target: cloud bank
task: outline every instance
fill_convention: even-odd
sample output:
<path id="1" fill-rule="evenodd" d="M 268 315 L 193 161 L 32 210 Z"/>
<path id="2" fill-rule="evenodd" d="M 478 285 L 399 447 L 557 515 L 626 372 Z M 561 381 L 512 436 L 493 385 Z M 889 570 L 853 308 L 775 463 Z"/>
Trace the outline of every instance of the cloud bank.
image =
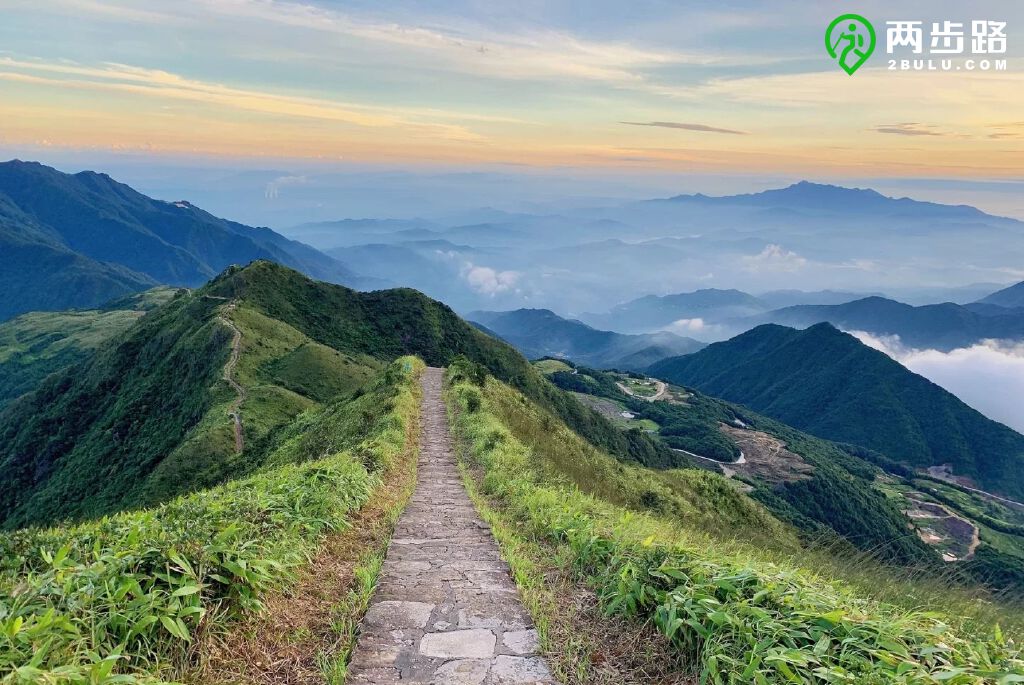
<path id="1" fill-rule="evenodd" d="M 849 332 L 867 345 L 886 353 L 908 368 L 941 386 L 990 418 L 1001 422 L 1020 432 L 1024 432 L 1024 410 L 1021 405 L 1024 394 L 1024 343 L 990 340 L 948 352 L 908 348 L 902 344 L 898 336 L 877 336 L 861 331 Z"/>
<path id="2" fill-rule="evenodd" d="M 520 272 L 512 271 L 499 271 L 490 267 L 476 265 L 471 263 L 466 263 L 461 270 L 461 276 L 475 292 L 492 297 L 499 294 L 515 290 L 521 276 Z"/>

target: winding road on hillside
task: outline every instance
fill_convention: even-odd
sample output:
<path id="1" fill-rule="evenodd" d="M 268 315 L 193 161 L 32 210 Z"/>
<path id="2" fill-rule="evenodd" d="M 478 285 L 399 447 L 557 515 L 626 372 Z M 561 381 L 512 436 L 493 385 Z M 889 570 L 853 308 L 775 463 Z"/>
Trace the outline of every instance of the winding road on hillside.
<path id="1" fill-rule="evenodd" d="M 689 456 L 709 462 L 719 466 L 726 475 L 730 475 L 729 471 L 726 467 L 732 464 L 745 464 L 746 461 L 745 455 L 741 449 L 739 456 L 733 461 L 729 462 L 725 462 L 711 458 L 699 455 L 689 451 L 677 448 L 671 448 L 673 451 L 685 454 Z"/>
<path id="2" fill-rule="evenodd" d="M 1018 508 L 1024 509 L 1024 503 L 994 494 L 986 491 L 956 483 L 957 485 L 965 490 L 987 497 L 1005 504 L 1009 504 Z"/>
<path id="3" fill-rule="evenodd" d="M 656 393 L 651 396 L 646 396 L 635 393 L 631 388 L 620 382 L 616 382 L 617 387 L 628 395 L 640 399 L 652 402 L 662 399 L 667 393 L 667 383 L 656 379 L 648 379 L 654 383 L 656 388 Z"/>
<path id="4" fill-rule="evenodd" d="M 347 680 L 348 685 L 382 685 L 386 683 L 420 683 L 460 685 L 556 684 L 539 652 L 538 636 L 489 527 L 481 520 L 465 489 L 458 470 L 441 390 L 443 370 L 432 368 L 424 371 L 422 386 L 420 447 L 416 489 L 395 530 L 375 593 L 361 625 Z"/>

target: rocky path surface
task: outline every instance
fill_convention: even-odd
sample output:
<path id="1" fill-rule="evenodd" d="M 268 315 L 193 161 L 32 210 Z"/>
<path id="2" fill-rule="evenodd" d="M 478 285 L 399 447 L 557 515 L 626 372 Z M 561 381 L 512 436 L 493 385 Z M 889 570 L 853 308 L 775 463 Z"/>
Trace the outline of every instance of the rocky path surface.
<path id="1" fill-rule="evenodd" d="M 347 680 L 348 685 L 375 685 L 387 683 L 426 683 L 440 685 L 500 685 L 516 683 L 555 684 L 542 658 L 538 656 L 537 634 L 488 527 L 479 517 L 464 488 L 458 472 L 441 391 L 443 370 L 431 368 L 424 372 L 421 420 L 421 439 L 416 492 L 399 521 L 383 567 L 380 582 L 360 629 Z"/>

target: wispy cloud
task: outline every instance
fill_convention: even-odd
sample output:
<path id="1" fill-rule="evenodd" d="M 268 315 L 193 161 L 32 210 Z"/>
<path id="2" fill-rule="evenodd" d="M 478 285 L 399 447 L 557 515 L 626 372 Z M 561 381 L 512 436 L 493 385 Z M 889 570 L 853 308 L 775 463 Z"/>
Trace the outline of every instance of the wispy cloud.
<path id="1" fill-rule="evenodd" d="M 281 188 L 285 187 L 303 185 L 307 184 L 309 181 L 308 177 L 304 175 L 284 175 L 276 178 L 268 182 L 265 188 L 265 198 L 270 199 L 275 199 L 279 197 Z"/>
<path id="2" fill-rule="evenodd" d="M 659 47 L 640 47 L 626 42 L 590 40 L 568 32 L 546 28 L 496 31 L 474 23 L 445 21 L 444 26 L 424 19 L 413 23 L 397 21 L 382 22 L 304 3 L 260 0 L 202 0 L 203 8 L 234 17 L 244 17 L 284 26 L 318 31 L 418 53 L 423 60 L 443 63 L 447 69 L 499 78 L 537 80 L 570 78 L 621 84 L 638 84 L 648 81 L 644 70 L 658 66 L 689 64 L 710 64 L 721 58 L 705 53 L 690 53 Z"/>
<path id="3" fill-rule="evenodd" d="M 671 122 L 663 121 L 639 122 L 625 121 L 621 121 L 618 123 L 635 126 L 656 127 L 675 129 L 691 131 L 738 135 L 749 135 L 744 131 L 722 128 L 696 123 Z"/>
<path id="4" fill-rule="evenodd" d="M 916 122 L 903 122 L 901 123 L 880 125 L 873 128 L 872 130 L 878 133 L 908 136 L 942 136 L 946 134 L 933 125 L 924 124 Z"/>
<path id="5" fill-rule="evenodd" d="M 467 141 L 480 140 L 481 136 L 461 126 L 410 119 L 400 111 L 338 102 L 326 99 L 279 94 L 240 88 L 188 78 L 167 71 L 107 62 L 99 66 L 22 60 L 0 56 L 0 80 L 14 81 L 67 88 L 113 91 L 170 100 L 183 100 L 279 116 L 325 120 L 363 127 L 403 127 L 446 139 Z"/>

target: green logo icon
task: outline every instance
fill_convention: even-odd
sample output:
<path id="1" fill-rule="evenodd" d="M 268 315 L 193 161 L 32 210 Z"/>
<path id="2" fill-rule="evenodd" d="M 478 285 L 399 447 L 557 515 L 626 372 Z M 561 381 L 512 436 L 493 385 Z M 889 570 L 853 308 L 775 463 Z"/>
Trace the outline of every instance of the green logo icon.
<path id="1" fill-rule="evenodd" d="M 828 53 L 831 58 L 837 60 L 840 66 L 847 74 L 852 75 L 864 64 L 873 52 L 876 44 L 876 35 L 872 24 L 862 16 L 855 14 L 844 14 L 833 20 L 826 31 L 825 40 Z"/>

